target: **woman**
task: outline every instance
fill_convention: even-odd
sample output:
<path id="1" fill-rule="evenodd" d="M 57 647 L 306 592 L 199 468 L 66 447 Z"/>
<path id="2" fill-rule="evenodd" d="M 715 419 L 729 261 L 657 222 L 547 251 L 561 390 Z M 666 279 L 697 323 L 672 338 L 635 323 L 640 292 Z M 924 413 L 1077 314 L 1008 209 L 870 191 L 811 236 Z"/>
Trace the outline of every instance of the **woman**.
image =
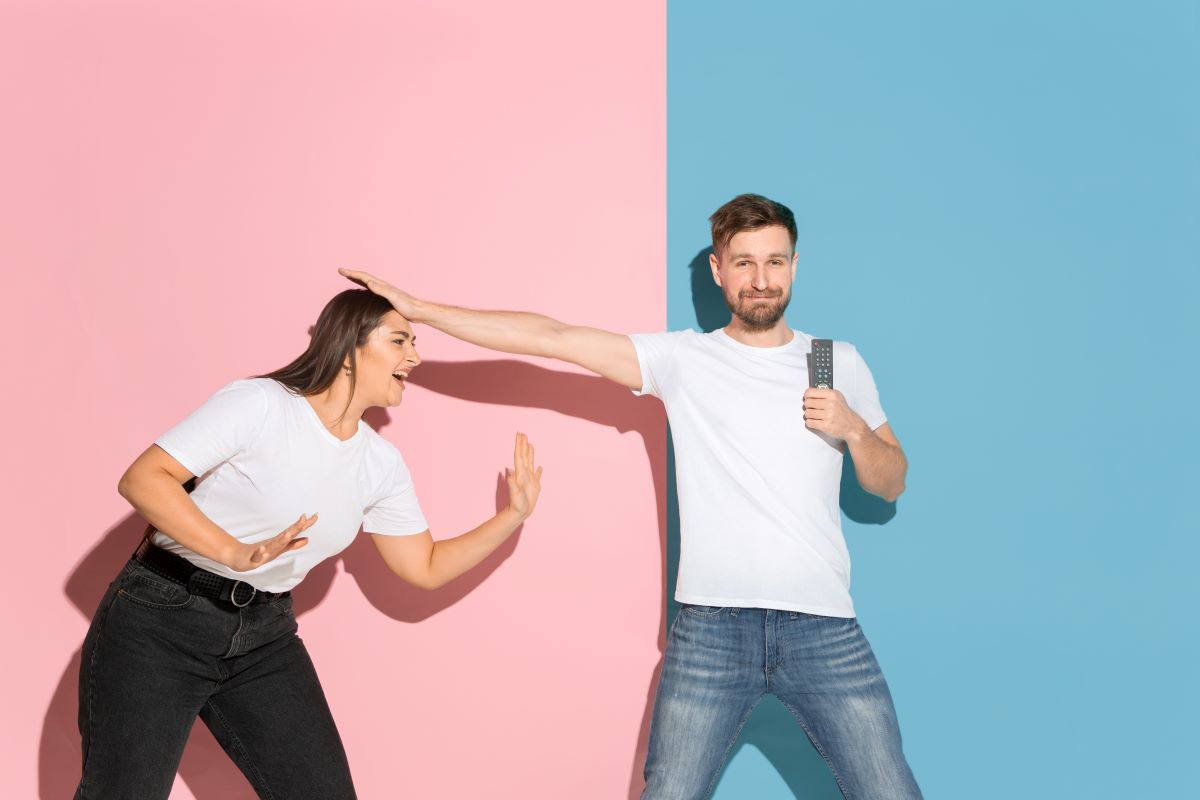
<path id="1" fill-rule="evenodd" d="M 334 297 L 319 316 L 308 350 L 288 366 L 264 376 L 230 383 L 138 457 L 120 480 L 118 490 L 153 528 L 101 601 L 85 642 L 81 664 L 79 721 L 83 742 L 83 773 L 75 798 L 167 798 L 190 728 L 198 714 L 263 798 L 354 798 L 345 752 L 292 613 L 290 592 L 316 564 L 347 547 L 361 524 L 394 574 L 417 586 L 435 589 L 484 560 L 531 514 L 538 498 L 541 472 L 526 436 L 517 434 L 513 470 L 508 472 L 509 506 L 476 528 L 455 538 L 433 542 L 400 453 L 361 420 L 366 408 L 400 405 L 408 373 L 420 363 L 411 326 L 385 299 L 364 290 L 348 290 Z M 191 495 L 183 485 L 195 478 Z"/>

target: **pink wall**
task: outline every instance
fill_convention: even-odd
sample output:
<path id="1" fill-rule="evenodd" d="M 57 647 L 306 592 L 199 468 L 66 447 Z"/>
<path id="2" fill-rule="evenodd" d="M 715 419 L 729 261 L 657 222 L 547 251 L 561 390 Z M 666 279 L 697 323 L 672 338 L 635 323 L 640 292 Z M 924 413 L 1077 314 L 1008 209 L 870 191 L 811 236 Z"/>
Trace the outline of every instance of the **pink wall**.
<path id="1" fill-rule="evenodd" d="M 0 12 L 0 88 L 5 116 L 0 163 L 6 444 L 1 453 L 9 567 L 1 584 L 4 634 L 3 796 L 68 797 L 78 776 L 75 686 L 79 647 L 95 602 L 138 538 L 138 524 L 113 488 L 122 469 L 151 440 L 227 380 L 279 366 L 298 352 L 324 300 L 346 286 L 333 270 L 343 264 L 378 270 L 420 294 L 470 305 L 528 308 L 619 330 L 654 330 L 665 323 L 665 10 L 663 2 L 613 0 L 603 3 L 7 3 Z M 302 626 L 341 728 L 362 797 L 622 797 L 634 787 L 661 637 L 664 427 L 660 406 L 558 364 L 517 363 L 418 328 L 425 365 L 383 429 L 411 465 L 435 535 L 457 533 L 491 514 L 515 429 L 529 432 L 546 469 L 542 504 L 517 541 L 476 573 L 436 594 L 419 593 L 387 575 L 366 540 L 314 573 L 297 593 Z M 172 797 L 213 800 L 251 796 L 248 786 L 199 725 Z"/>

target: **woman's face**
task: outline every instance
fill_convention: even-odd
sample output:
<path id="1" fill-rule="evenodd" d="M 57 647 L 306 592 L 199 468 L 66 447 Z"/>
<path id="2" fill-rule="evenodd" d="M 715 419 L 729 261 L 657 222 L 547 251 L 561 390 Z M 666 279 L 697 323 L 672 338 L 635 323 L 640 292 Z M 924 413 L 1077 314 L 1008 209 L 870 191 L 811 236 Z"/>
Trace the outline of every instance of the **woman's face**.
<path id="1" fill-rule="evenodd" d="M 370 334 L 366 343 L 356 351 L 357 371 L 354 394 L 368 406 L 396 406 L 400 404 L 408 375 L 421 361 L 415 348 L 415 339 L 410 322 L 393 310 L 383 316 L 379 326 Z"/>

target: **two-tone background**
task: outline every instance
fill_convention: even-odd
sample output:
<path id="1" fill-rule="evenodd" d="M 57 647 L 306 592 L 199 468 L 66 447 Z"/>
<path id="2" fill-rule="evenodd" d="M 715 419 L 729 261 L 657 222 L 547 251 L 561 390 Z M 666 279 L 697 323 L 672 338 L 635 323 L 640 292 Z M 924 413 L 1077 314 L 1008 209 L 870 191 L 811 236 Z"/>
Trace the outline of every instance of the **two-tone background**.
<path id="1" fill-rule="evenodd" d="M 140 525 L 114 490 L 117 477 L 142 448 L 222 384 L 290 361 L 346 265 L 378 271 L 417 294 L 472 306 L 525 308 L 624 332 L 721 325 L 721 306 L 706 278 L 707 215 L 736 192 L 757 191 L 790 204 L 799 219 L 800 271 L 788 320 L 808 333 L 854 341 L 873 368 L 887 413 L 911 460 L 909 490 L 893 508 L 845 487 L 844 505 L 859 616 L 889 677 L 913 768 L 929 798 L 1175 798 L 1195 789 L 1197 509 L 1194 413 L 1200 254 L 1200 6 L 1195 2 L 651 2 L 157 3 L 6 0 L 0 7 L 0 232 L 2 272 L 3 711 L 0 745 L 4 797 L 69 797 L 78 774 L 75 685 L 79 648 L 96 601 L 137 540 Z M 519 537 L 474 574 L 434 594 L 409 589 L 388 574 L 365 539 L 315 572 L 297 593 L 302 633 L 318 665 L 364 798 L 622 798 L 636 796 L 678 538 L 662 407 L 565 365 L 498 356 L 418 329 L 423 358 L 402 406 L 372 419 L 408 460 L 436 536 L 459 533 L 494 512 L 514 430 L 528 431 L 546 468 L 542 503 Z M 769 701 L 752 716 L 715 795 L 723 800 L 837 797 L 835 788 L 798 728 Z M 172 797 L 211 800 L 251 796 L 249 786 L 198 725 Z"/>

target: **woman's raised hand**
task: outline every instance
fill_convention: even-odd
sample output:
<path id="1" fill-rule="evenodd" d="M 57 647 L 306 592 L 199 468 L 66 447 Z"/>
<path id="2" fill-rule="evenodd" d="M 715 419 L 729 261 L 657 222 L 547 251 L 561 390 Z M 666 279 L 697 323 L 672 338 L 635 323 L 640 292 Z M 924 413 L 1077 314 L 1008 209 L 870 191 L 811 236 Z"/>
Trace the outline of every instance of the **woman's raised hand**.
<path id="1" fill-rule="evenodd" d="M 506 471 L 510 502 L 509 507 L 524 520 L 532 514 L 540 492 L 541 467 L 535 467 L 534 458 L 534 448 L 525 434 L 517 433 L 514 447 L 514 468 Z"/>
<path id="2" fill-rule="evenodd" d="M 411 320 L 414 312 L 414 298 L 407 293 L 365 271 L 339 268 L 339 273 L 350 280 L 364 286 L 370 291 L 387 299 L 401 316 Z"/>
<path id="3" fill-rule="evenodd" d="M 302 514 L 298 520 L 273 538 L 252 544 L 239 543 L 227 565 L 235 571 L 244 572 L 266 564 L 284 553 L 301 548 L 308 543 L 308 538 L 299 536 L 317 521 L 317 513 L 310 516 Z"/>

